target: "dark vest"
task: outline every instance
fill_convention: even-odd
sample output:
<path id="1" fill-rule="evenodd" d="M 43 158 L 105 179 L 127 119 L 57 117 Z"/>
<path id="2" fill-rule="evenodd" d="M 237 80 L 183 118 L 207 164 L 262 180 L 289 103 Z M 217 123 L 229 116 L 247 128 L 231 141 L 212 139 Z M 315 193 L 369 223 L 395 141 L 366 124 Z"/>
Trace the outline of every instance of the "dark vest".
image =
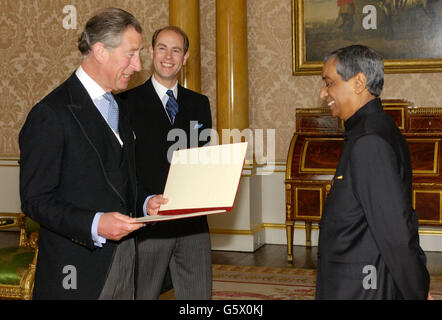
<path id="1" fill-rule="evenodd" d="M 112 165 L 108 171 L 107 174 L 116 190 L 121 196 L 125 201 L 120 202 L 121 207 L 118 211 L 124 214 L 129 214 L 134 212 L 133 204 L 134 202 L 134 196 L 131 191 L 129 184 L 129 169 L 126 149 L 125 145 L 121 146 L 114 134 L 111 130 L 107 130 L 107 135 L 109 135 L 109 141 L 111 141 L 111 145 L 110 152 L 112 153 L 112 157 L 116 161 L 112 161 Z"/>

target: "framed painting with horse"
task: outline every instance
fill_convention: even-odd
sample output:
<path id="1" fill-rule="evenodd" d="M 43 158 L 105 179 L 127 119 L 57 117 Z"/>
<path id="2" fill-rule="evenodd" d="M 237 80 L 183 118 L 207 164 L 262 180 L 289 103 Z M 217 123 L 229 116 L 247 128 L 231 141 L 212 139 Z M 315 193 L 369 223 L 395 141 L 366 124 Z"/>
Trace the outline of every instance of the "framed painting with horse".
<path id="1" fill-rule="evenodd" d="M 353 44 L 362 44 L 372 47 L 384 57 L 386 73 L 429 72 L 442 72 L 442 0 L 292 0 L 293 63 L 293 75 L 303 75 L 320 74 L 324 56 L 336 49 Z"/>

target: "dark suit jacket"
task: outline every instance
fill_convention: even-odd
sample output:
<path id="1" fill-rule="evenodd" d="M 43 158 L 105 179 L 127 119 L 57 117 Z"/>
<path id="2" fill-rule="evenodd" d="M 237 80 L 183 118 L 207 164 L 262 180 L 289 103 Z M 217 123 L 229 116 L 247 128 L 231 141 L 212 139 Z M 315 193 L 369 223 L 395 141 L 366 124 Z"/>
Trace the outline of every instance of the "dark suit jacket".
<path id="1" fill-rule="evenodd" d="M 178 85 L 178 99 L 179 111 L 172 126 L 170 122 L 163 105 L 154 88 L 150 78 L 145 83 L 133 89 L 121 93 L 119 97 L 127 103 L 130 111 L 131 121 L 136 137 L 136 156 L 137 174 L 140 183 L 144 188 L 147 194 L 163 194 L 170 163 L 167 157 L 172 155 L 172 150 L 203 146 L 208 142 L 208 137 L 200 141 L 198 138 L 201 132 L 206 129 L 211 129 L 212 124 L 209 101 L 207 97 Z M 206 221 L 205 217 L 198 219 L 186 219 L 186 221 L 179 221 L 180 226 L 179 230 L 183 231 L 182 225 L 197 220 Z M 165 223 L 156 223 L 160 225 Z"/>
<path id="2" fill-rule="evenodd" d="M 87 92 L 75 74 L 74 74 L 36 105 L 30 112 L 19 136 L 21 154 L 20 159 L 20 190 L 23 212 L 41 225 L 39 237 L 39 251 L 34 291 L 34 298 L 41 299 L 94 299 L 98 298 L 104 284 L 117 242 L 109 241 L 101 248 L 95 247 L 91 237 L 91 225 L 96 212 L 116 211 L 127 214 L 134 212 L 136 197 L 136 186 L 133 133 L 130 127 L 127 111 L 117 99 L 120 107 L 119 133 L 124 145 L 123 149 L 111 130 L 93 103 Z M 77 288 L 68 290 L 63 287 L 63 280 L 67 276 L 76 276 Z M 75 266 L 76 274 L 62 272 L 65 266 Z M 125 162 L 125 168 L 120 167 Z"/>
<path id="3" fill-rule="evenodd" d="M 390 116 L 383 112 L 380 100 L 374 99 L 361 108 L 345 122 L 344 146 L 334 178 L 334 182 L 327 199 L 320 225 L 318 259 L 318 270 L 316 298 L 321 299 L 426 299 L 429 287 L 429 275 L 426 268 L 425 256 L 419 244 L 417 216 L 412 207 L 412 177 L 410 156 L 406 141 Z"/>

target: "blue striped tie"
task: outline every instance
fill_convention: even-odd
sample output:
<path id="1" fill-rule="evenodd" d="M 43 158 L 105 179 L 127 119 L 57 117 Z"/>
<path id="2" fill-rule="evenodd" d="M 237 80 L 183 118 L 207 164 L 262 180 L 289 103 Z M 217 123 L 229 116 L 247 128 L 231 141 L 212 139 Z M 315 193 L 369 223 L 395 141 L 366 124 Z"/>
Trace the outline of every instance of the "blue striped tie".
<path id="1" fill-rule="evenodd" d="M 109 126 L 116 132 L 118 133 L 118 121 L 119 113 L 118 106 L 114 98 L 111 93 L 107 92 L 102 96 L 109 102 L 109 106 L 107 118 Z"/>
<path id="2" fill-rule="evenodd" d="M 178 104 L 173 94 L 173 91 L 171 90 L 167 90 L 166 94 L 170 97 L 169 98 L 166 104 L 166 109 L 169 115 L 170 121 L 172 125 L 174 122 L 175 117 L 178 112 Z"/>

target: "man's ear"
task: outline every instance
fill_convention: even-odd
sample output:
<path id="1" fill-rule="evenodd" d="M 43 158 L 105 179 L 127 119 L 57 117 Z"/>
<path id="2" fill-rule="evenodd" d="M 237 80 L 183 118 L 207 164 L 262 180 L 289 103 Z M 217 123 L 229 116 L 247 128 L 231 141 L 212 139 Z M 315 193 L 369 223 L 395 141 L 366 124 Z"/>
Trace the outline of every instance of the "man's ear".
<path id="1" fill-rule="evenodd" d="M 104 63 L 106 61 L 109 54 L 109 51 L 102 42 L 96 42 L 92 47 L 92 53 L 97 61 L 100 63 Z"/>
<path id="2" fill-rule="evenodd" d="M 190 54 L 189 51 L 187 51 L 184 56 L 183 66 L 186 65 L 186 62 L 189 57 Z"/>
<path id="3" fill-rule="evenodd" d="M 365 74 L 361 72 L 360 72 L 354 76 L 353 79 L 354 80 L 353 82 L 355 93 L 359 94 L 363 92 L 366 88 L 366 82 L 367 80 Z"/>
<path id="4" fill-rule="evenodd" d="M 153 60 L 153 48 L 151 44 L 149 47 L 149 52 L 151 60 Z"/>

